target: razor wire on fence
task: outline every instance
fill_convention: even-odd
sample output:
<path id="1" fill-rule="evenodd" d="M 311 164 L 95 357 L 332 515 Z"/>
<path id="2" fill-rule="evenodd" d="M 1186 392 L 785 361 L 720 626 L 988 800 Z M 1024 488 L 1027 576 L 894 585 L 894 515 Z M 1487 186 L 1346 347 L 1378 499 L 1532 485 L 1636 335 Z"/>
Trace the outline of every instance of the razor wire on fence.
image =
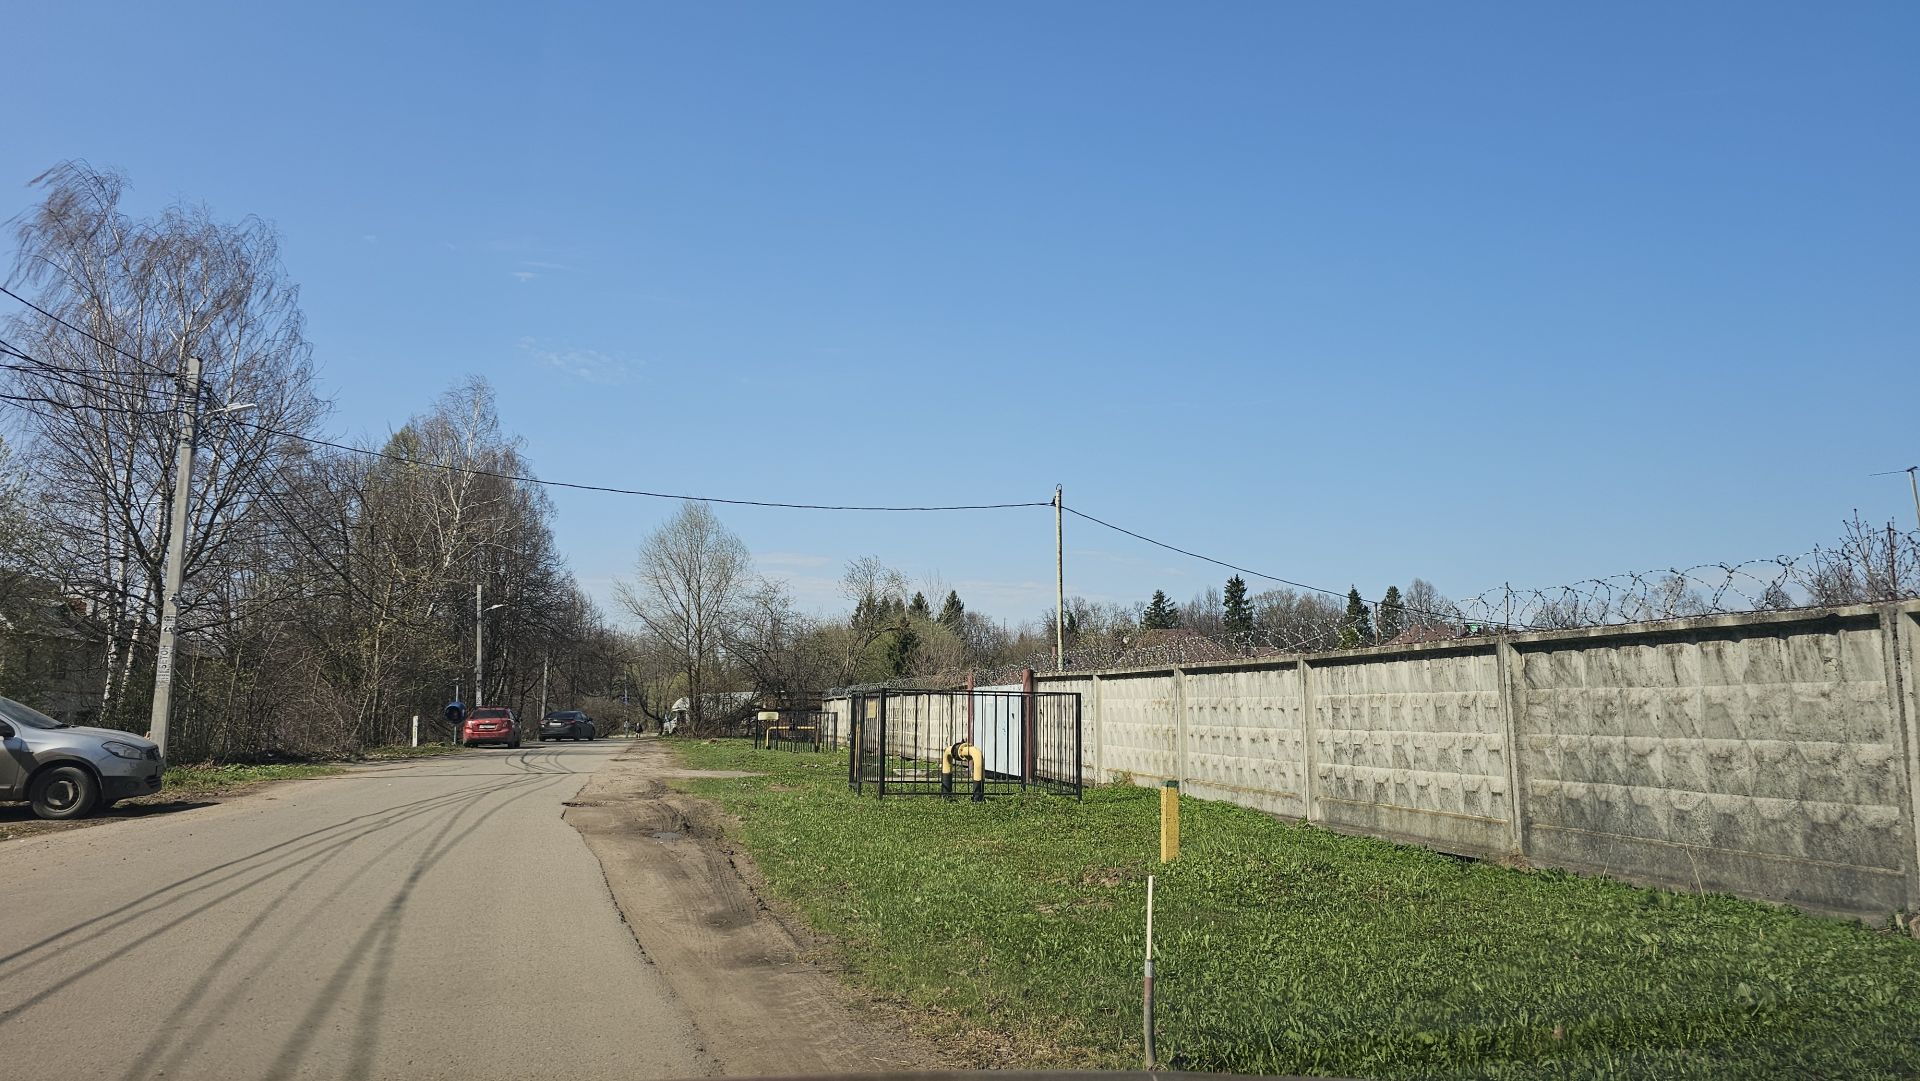
<path id="1" fill-rule="evenodd" d="M 1920 532 L 1867 526 L 1856 518 L 1840 543 L 1798 555 L 1616 574 L 1552 587 L 1522 588 L 1504 584 L 1456 601 L 1429 597 L 1419 605 L 1363 602 L 1358 610 L 1332 602 L 1296 603 L 1264 618 L 1256 615 L 1252 628 L 1228 632 L 1190 628 L 1122 628 L 1069 635 L 1063 671 L 1076 671 L 1234 660 L 1377 646 L 1424 644 L 1485 635 L 1611 626 L 1697 617 L 1899 601 L 1920 597 Z M 984 683 L 1013 683 L 1026 668 L 1044 672 L 1056 670 L 1051 649 L 974 674 Z"/>

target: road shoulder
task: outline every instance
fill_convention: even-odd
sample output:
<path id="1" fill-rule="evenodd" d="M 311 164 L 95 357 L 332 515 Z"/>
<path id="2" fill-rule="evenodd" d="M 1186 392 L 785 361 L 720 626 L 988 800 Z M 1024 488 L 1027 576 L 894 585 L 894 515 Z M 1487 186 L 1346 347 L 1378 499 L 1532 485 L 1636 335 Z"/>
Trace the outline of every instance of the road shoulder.
<path id="1" fill-rule="evenodd" d="M 907 1034 L 903 1025 L 841 984 L 814 935 L 770 905 L 752 862 L 725 838 L 723 813 L 706 801 L 669 789 L 667 779 L 688 774 L 666 745 L 647 739 L 601 768 L 568 805 L 564 818 L 578 830 L 599 861 L 617 905 L 641 949 L 658 968 L 706 1037 L 706 1047 L 728 1074 L 756 1076 L 872 1072 L 934 1068 L 938 1053 Z"/>

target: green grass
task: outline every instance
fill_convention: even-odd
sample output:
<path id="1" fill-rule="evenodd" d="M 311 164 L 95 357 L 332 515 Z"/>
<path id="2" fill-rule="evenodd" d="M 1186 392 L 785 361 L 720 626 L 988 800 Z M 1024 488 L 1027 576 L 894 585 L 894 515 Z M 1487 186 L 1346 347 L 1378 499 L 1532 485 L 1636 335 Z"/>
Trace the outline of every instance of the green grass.
<path id="1" fill-rule="evenodd" d="M 191 792 L 201 794 L 213 794 L 260 782 L 310 778 L 334 775 L 345 772 L 341 765 L 325 762 L 295 762 L 291 763 L 246 763 L 177 765 L 168 767 L 163 774 L 163 792 Z M 379 761 L 434 757 L 466 753 L 468 749 L 457 745 L 443 743 L 419 745 L 391 745 L 363 750 L 354 761 Z"/>
<path id="2" fill-rule="evenodd" d="M 214 794 L 259 782 L 328 776 L 344 772 L 340 767 L 322 764 L 299 763 L 295 764 L 268 764 L 188 765 L 167 767 L 163 775 L 162 793 Z"/>
<path id="3" fill-rule="evenodd" d="M 361 752 L 360 759 L 373 761 L 433 757 L 466 753 L 468 748 L 450 743 L 427 743 L 417 747 L 403 744 L 371 748 Z"/>
<path id="4" fill-rule="evenodd" d="M 915 797 L 876 799 L 846 792 L 844 756 L 768 752 L 732 742 L 679 744 L 691 766 L 761 770 L 767 777 L 685 782 L 740 817 L 739 837 L 779 895 L 835 940 L 855 981 L 903 1003 L 929 1030 L 1008 1049 L 1000 1064 L 1127 1067 L 1138 1063 L 1140 974 L 1146 874 L 1156 873 L 1158 1035 L 1162 1060 L 1188 1069 L 1383 1077 L 1920 1077 L 1920 941 L 1724 896 L 1679 894 L 1555 872 L 1527 873 L 1274 820 L 1242 807 L 1184 800 L 1182 856 L 1170 866 L 1157 864 L 1157 794 L 1133 787 L 1090 790 L 1084 803 L 1041 797 L 995 799 L 983 805 Z"/>

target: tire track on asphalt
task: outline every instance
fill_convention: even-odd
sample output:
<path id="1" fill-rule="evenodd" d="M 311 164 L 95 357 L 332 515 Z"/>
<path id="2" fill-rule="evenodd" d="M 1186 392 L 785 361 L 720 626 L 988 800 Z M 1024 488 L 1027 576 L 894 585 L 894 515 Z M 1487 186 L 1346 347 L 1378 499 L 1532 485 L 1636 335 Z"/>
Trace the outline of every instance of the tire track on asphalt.
<path id="1" fill-rule="evenodd" d="M 278 910 L 277 900 L 258 913 L 210 963 L 190 991 L 171 1012 L 122 1079 L 129 1081 L 175 1069 L 222 1019 L 253 980 L 272 966 L 305 928 L 297 922 L 262 959 L 249 968 L 228 991 L 213 1003 L 206 1017 L 187 1034 L 177 1032 L 178 1024 L 199 1004 L 226 966 L 250 941 L 252 935 Z M 325 911 L 359 880 L 402 847 L 434 827 L 436 819 L 430 819 L 372 856 L 311 907 L 311 912 Z M 350 848 L 342 845 L 309 864 L 308 869 L 282 889 L 282 898 L 292 895 L 297 888 Z M 443 813 L 462 814 L 479 800 L 495 792 L 492 788 L 469 794 L 464 804 L 445 804 L 422 812 L 429 817 Z M 159 1059 L 157 1072 L 146 1065 Z M 363 839 L 378 831 L 369 831 L 359 836 Z"/>
<path id="2" fill-rule="evenodd" d="M 172 929 L 222 903 L 330 853 L 339 852 L 370 836 L 403 823 L 423 806 L 457 803 L 462 800 L 476 800 L 507 789 L 541 783 L 531 776 L 488 787 L 478 792 L 456 791 L 379 813 L 394 816 L 347 837 L 317 842 L 302 849 L 319 849 L 270 869 L 252 879 L 170 919 L 143 936 L 143 941 L 100 959 L 11 1006 L 0 1010 L 0 1022 L 10 1021 L 64 987 L 139 948 L 147 938 Z M 81 938 L 63 944 L 62 949 L 72 949 L 93 941 L 138 920 L 155 915 L 195 895 L 261 868 L 244 868 L 180 894 L 163 899 L 147 908 L 127 914 Z M 51 951 L 1 974 L 10 980 L 60 955 Z M 114 911 L 125 912 L 125 904 Z M 155 891 L 148 899 L 164 891 Z"/>
<path id="3" fill-rule="evenodd" d="M 382 916 L 369 926 L 338 965 L 301 1020 L 295 1026 L 294 1033 L 263 1077 L 265 1081 L 285 1081 L 291 1074 L 321 1031 L 321 1021 L 342 997 L 349 982 L 372 947 L 383 936 L 396 934 L 411 894 L 425 874 L 480 828 L 485 822 L 510 805 L 538 793 L 546 781 L 493 805 L 449 840 L 448 836 L 460 815 L 451 816 L 420 857 L 398 891 L 387 902 Z M 370 1068 L 372 1051 L 377 1043 L 377 1016 L 370 1019 L 373 1031 L 363 1033 L 355 1053 L 366 1052 L 358 1074 L 349 1070 L 348 1077 L 364 1077 Z M 384 987 L 386 968 L 379 968 L 369 985 Z M 384 955 L 391 960 L 391 949 Z"/>
<path id="4" fill-rule="evenodd" d="M 373 819 L 399 814 L 470 794 L 467 790 L 457 790 L 352 817 L 215 865 L 156 888 L 148 893 L 0 956 L 0 976 L 9 975 L 3 970 L 7 964 L 58 943 L 67 936 L 153 900 L 196 880 L 229 868 L 241 869 L 181 894 L 187 896 L 246 873 L 251 869 L 240 866 L 263 857 L 295 854 L 328 842 L 324 835 Z M 286 847 L 301 841 L 310 842 L 291 849 Z"/>

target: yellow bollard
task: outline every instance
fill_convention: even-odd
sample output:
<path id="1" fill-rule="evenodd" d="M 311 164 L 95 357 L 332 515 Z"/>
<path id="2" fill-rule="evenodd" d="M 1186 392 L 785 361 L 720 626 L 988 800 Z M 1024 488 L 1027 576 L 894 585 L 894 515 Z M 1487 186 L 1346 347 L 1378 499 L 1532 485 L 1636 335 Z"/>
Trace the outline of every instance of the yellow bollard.
<path id="1" fill-rule="evenodd" d="M 1180 844 L 1178 780 L 1167 780 L 1161 790 L 1161 860 L 1168 863 L 1178 857 Z"/>

